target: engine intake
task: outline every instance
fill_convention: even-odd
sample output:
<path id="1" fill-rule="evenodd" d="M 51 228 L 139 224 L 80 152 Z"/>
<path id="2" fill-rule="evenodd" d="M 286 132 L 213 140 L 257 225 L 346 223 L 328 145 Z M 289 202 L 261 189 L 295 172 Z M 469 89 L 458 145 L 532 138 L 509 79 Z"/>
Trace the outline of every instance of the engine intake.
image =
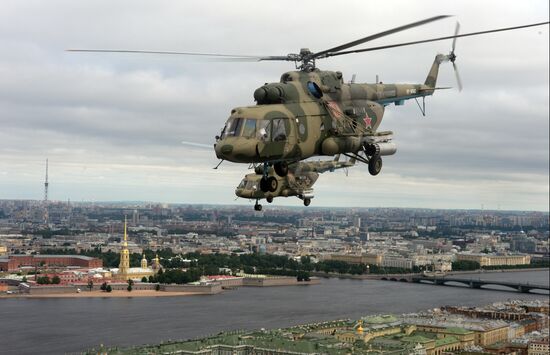
<path id="1" fill-rule="evenodd" d="M 298 100 L 298 96 L 296 91 L 293 85 L 285 83 L 271 83 L 263 86 L 255 90 L 254 95 L 255 101 L 259 104 L 277 104 L 292 101 Z"/>

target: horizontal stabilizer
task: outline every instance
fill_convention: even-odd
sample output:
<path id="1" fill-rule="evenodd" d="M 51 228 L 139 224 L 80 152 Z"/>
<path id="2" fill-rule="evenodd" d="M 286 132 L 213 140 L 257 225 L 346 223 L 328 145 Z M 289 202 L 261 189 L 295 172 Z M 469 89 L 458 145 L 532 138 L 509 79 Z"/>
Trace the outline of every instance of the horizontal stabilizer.
<path id="1" fill-rule="evenodd" d="M 421 88 L 417 90 L 421 92 L 423 91 L 426 91 L 439 90 L 452 89 L 452 87 L 437 87 L 433 88 Z"/>

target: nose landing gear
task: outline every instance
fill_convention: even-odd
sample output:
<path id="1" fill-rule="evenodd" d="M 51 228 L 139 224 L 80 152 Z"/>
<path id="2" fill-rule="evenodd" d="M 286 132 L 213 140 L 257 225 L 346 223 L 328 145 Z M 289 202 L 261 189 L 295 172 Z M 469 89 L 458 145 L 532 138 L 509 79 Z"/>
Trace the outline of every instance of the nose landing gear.
<path id="1" fill-rule="evenodd" d="M 262 205 L 258 203 L 258 200 L 256 200 L 256 204 L 254 206 L 254 210 L 257 211 L 262 211 Z"/>

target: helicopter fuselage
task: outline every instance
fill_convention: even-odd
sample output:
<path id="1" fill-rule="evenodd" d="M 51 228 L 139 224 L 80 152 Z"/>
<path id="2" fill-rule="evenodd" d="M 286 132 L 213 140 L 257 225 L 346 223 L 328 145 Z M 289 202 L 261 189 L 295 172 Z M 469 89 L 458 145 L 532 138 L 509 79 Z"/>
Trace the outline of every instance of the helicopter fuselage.
<path id="1" fill-rule="evenodd" d="M 218 158 L 239 163 L 254 163 L 302 160 L 313 156 L 346 153 L 355 153 L 364 148 L 369 138 L 375 136 L 383 117 L 385 106 L 392 103 L 400 105 L 407 99 L 431 95 L 433 91 L 433 86 L 424 84 L 372 84 L 344 83 L 340 72 L 322 71 L 316 69 L 310 72 L 294 71 L 283 74 L 279 83 L 268 83 L 254 91 L 255 106 L 239 107 L 232 110 L 231 114 L 215 144 L 215 151 Z"/>

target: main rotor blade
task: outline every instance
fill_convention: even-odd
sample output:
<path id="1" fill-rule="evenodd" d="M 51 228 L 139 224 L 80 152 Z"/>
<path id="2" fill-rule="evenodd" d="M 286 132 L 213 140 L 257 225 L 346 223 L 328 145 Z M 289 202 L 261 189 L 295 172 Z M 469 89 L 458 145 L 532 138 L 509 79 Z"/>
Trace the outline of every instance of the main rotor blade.
<path id="1" fill-rule="evenodd" d="M 366 52 L 392 48 L 412 45 L 431 42 L 464 37 L 487 34 L 497 32 L 507 31 L 537 26 L 548 25 L 550 22 L 543 22 L 539 23 L 524 25 L 498 29 L 482 31 L 475 32 L 457 35 L 447 36 L 429 39 L 395 44 L 361 49 L 355 50 L 345 51 L 336 53 L 332 53 L 327 56 L 336 56 L 348 54 Z"/>
<path id="2" fill-rule="evenodd" d="M 210 53 L 183 52 L 171 51 L 163 51 L 141 50 L 106 49 L 68 49 L 65 51 L 74 52 L 84 52 L 107 53 L 147 54 L 177 55 L 195 56 L 216 58 L 221 60 L 234 61 L 250 61 L 273 60 L 287 60 L 287 56 L 267 56 L 245 55 L 230 54 Z"/>
<path id="3" fill-rule="evenodd" d="M 213 149 L 214 147 L 213 143 L 212 145 L 211 145 L 200 143 L 193 142 L 187 141 L 181 141 L 181 145 L 182 144 L 189 146 L 205 149 Z"/>
<path id="4" fill-rule="evenodd" d="M 456 44 L 457 37 L 456 36 L 458 35 L 460 27 L 460 23 L 457 21 L 455 29 L 455 38 L 453 39 L 451 53 L 454 53 Z"/>
<path id="5" fill-rule="evenodd" d="M 274 61 L 295 61 L 296 59 L 290 56 L 267 56 L 245 55 L 230 54 L 210 53 L 185 52 L 169 51 L 136 50 L 108 49 L 68 49 L 65 51 L 74 52 L 84 52 L 107 53 L 145 54 L 177 55 L 181 55 L 199 57 L 205 57 L 209 60 L 215 61 L 238 62 Z"/>
<path id="6" fill-rule="evenodd" d="M 342 45 L 318 52 L 313 54 L 311 58 L 321 58 L 331 56 L 335 53 L 354 46 L 395 33 L 426 24 L 435 21 L 450 17 L 450 15 L 440 15 L 405 25 L 362 38 Z"/>

